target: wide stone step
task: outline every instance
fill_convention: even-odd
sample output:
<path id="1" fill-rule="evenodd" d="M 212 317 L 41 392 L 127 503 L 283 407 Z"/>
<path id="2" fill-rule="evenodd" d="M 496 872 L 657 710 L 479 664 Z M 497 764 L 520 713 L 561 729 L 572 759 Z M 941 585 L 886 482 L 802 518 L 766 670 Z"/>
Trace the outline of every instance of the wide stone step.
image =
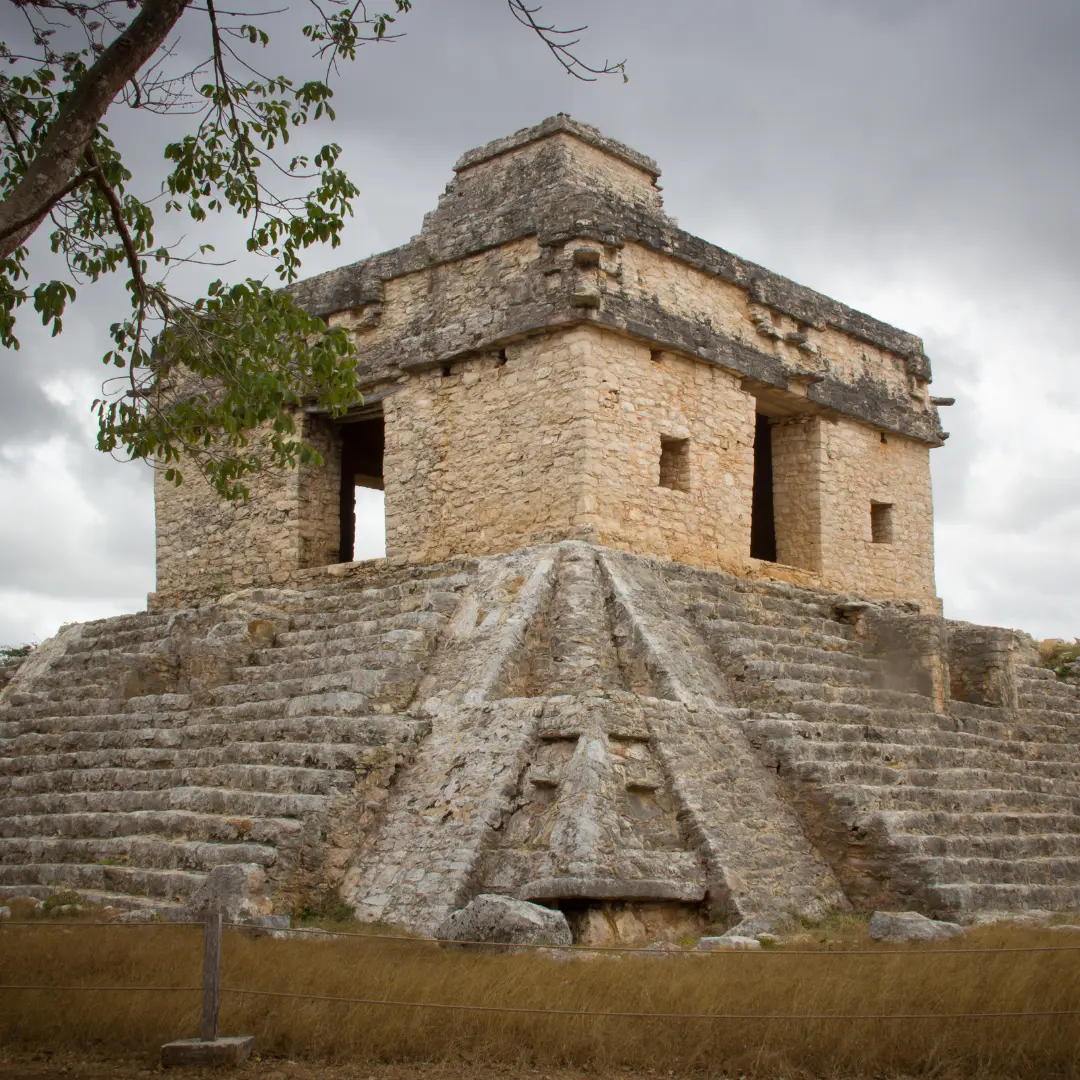
<path id="1" fill-rule="evenodd" d="M 930 699 L 925 696 L 907 691 L 860 686 L 824 684 L 820 682 L 786 678 L 777 678 L 768 682 L 754 682 L 748 680 L 740 685 L 740 694 L 750 701 L 762 701 L 779 702 L 784 711 L 802 701 L 862 705 L 872 709 L 905 709 L 920 713 L 926 712 Z"/>
<path id="2" fill-rule="evenodd" d="M 1015 861 L 1021 866 L 1025 861 L 1071 859 L 1075 864 L 1080 858 L 1080 831 L 1060 833 L 996 835 L 987 833 L 974 835 L 923 835 L 903 834 L 892 838 L 896 848 L 912 855 L 949 859 L 1004 860 Z"/>
<path id="3" fill-rule="evenodd" d="M 896 748 L 907 748 L 918 754 L 948 751 L 980 752 L 997 755 L 996 762 L 1007 760 L 1019 762 L 1044 763 L 1073 769 L 1075 775 L 1080 775 L 1080 747 L 1040 741 L 1010 741 L 934 726 L 902 727 L 879 723 L 877 714 L 862 724 L 816 721 L 783 717 L 751 717 L 744 721 L 744 726 L 751 735 L 780 740 L 792 740 L 793 752 L 798 753 L 800 747 L 811 744 L 849 747 L 876 747 L 896 759 L 899 753 Z"/>
<path id="4" fill-rule="evenodd" d="M 329 661 L 366 655 L 370 652 L 393 651 L 404 657 L 429 652 L 434 645 L 436 632 L 417 628 L 398 628 L 354 636 L 342 636 L 321 642 L 287 645 L 257 650 L 253 656 L 253 663 L 258 666 L 279 668 L 288 665 L 317 661 Z"/>
<path id="5" fill-rule="evenodd" d="M 784 664 L 819 666 L 833 670 L 873 671 L 878 672 L 885 670 L 880 660 L 868 658 L 858 651 L 840 651 L 807 644 L 774 643 L 749 637 L 735 637 L 718 639 L 725 658 Z"/>
<path id="6" fill-rule="evenodd" d="M 758 607 L 748 607 L 741 604 L 706 601 L 691 601 L 687 607 L 687 615 L 705 629 L 711 621 L 720 620 L 744 624 L 752 632 L 752 627 L 780 627 L 790 630 L 832 637 L 845 637 L 845 624 L 809 613 Z"/>
<path id="7" fill-rule="evenodd" d="M 269 654 L 286 647 L 308 646 L 307 656 L 321 656 L 324 648 L 338 647 L 345 649 L 352 647 L 364 648 L 368 642 L 379 639 L 381 635 L 403 630 L 414 630 L 433 638 L 448 621 L 446 615 L 430 611 L 415 611 L 396 614 L 379 619 L 357 620 L 324 620 L 326 625 L 297 627 L 279 633 L 275 639 L 275 645 Z"/>
<path id="8" fill-rule="evenodd" d="M 77 893 L 81 903 L 105 906 L 121 910 L 139 909 L 172 913 L 176 910 L 176 902 L 173 898 L 155 899 L 129 894 L 93 889 L 69 890 Z M 0 885 L 0 905 L 7 904 L 16 899 L 31 899 L 46 900 L 55 895 L 59 887 L 37 884 L 24 884 L 20 885 Z"/>
<path id="9" fill-rule="evenodd" d="M 1046 835 L 1080 835 L 1080 817 L 1067 813 L 976 812 L 972 813 L 942 811 L 888 810 L 880 812 L 880 816 L 893 835 L 908 834 L 920 838 L 943 836 L 950 840 L 955 837 L 970 840 L 976 838 L 1040 837 Z"/>
<path id="10" fill-rule="evenodd" d="M 277 741 L 300 742 L 310 745 L 328 743 L 379 745 L 412 737 L 413 733 L 427 727 L 426 723 L 391 714 L 384 716 L 357 717 L 297 716 L 215 723 L 206 722 L 199 716 L 191 716 L 186 722 L 163 727 L 152 725 L 152 718 L 141 718 L 139 723 L 121 727 L 98 727 L 21 733 L 0 744 L 0 755 L 13 757 L 117 748 L 193 748 L 224 745 L 236 742 L 268 743 Z M 113 717 L 118 724 L 128 719 L 123 713 Z"/>
<path id="11" fill-rule="evenodd" d="M 35 815 L 97 813 L 126 813 L 146 811 L 178 811 L 243 818 L 274 818 L 315 819 L 323 814 L 329 804 L 329 796 L 314 794 L 264 792 L 222 787 L 189 787 L 131 790 L 65 791 L 15 795 L 0 795 L 0 817 Z"/>
<path id="12" fill-rule="evenodd" d="M 940 913 L 986 910 L 1007 911 L 1041 910 L 1058 911 L 1073 911 L 1080 908 L 1080 884 L 1057 884 L 979 883 L 940 883 L 927 888 L 926 894 L 933 909 Z"/>
<path id="13" fill-rule="evenodd" d="M 0 818 L 0 837 L 40 836 L 78 838 L 161 837 L 228 845 L 244 842 L 281 847 L 293 843 L 303 830 L 302 822 L 292 818 L 227 816 L 179 810 L 100 811 L 27 815 Z"/>
<path id="14" fill-rule="evenodd" d="M 910 743 L 864 741 L 860 743 L 796 739 L 774 743 L 778 751 L 795 761 L 876 766 L 884 766 L 891 770 L 914 770 L 918 771 L 955 770 L 983 775 L 1028 776 L 1047 781 L 1080 781 L 1080 767 L 1075 761 L 1023 760 L 1004 752 L 981 749 Z M 1076 793 L 1080 795 L 1080 783 Z"/>
<path id="15" fill-rule="evenodd" d="M 66 864 L 126 865 L 133 868 L 208 872 L 214 866 L 230 863 L 254 863 L 268 867 L 277 862 L 277 851 L 273 846 L 248 842 L 226 843 L 169 840 L 148 837 L 86 838 L 28 836 L 0 838 L 0 864 L 6 865 L 35 863 Z"/>
<path id="16" fill-rule="evenodd" d="M 875 687 L 880 685 L 885 673 L 879 663 L 865 660 L 859 665 L 801 663 L 763 659 L 741 659 L 740 663 L 747 678 L 761 682 L 793 681 L 840 687 Z"/>
<path id="17" fill-rule="evenodd" d="M 271 685 L 345 674 L 356 670 L 379 671 L 391 668 L 408 668 L 413 671 L 422 671 L 427 650 L 403 649 L 391 650 L 383 649 L 357 653 L 349 652 L 338 655 L 288 663 L 277 663 L 237 668 L 233 675 L 234 685 Z"/>
<path id="18" fill-rule="evenodd" d="M 141 896 L 159 900 L 182 901 L 197 890 L 206 875 L 197 872 L 176 870 L 159 870 L 121 866 L 54 863 L 34 863 L 14 864 L 0 863 L 0 886 L 40 885 L 54 890 L 69 889 L 81 891 L 88 890 Z"/>
<path id="19" fill-rule="evenodd" d="M 852 785 L 917 787 L 935 790 L 991 790 L 1023 792 L 1038 796 L 1080 797 L 1080 782 L 1009 771 L 944 766 L 932 769 L 853 762 L 816 761 L 794 760 L 789 767 L 805 782 L 826 785 L 841 783 Z"/>
<path id="20" fill-rule="evenodd" d="M 723 643 L 743 639 L 773 646 L 809 647 L 840 654 L 847 654 L 861 657 L 864 653 L 862 645 L 853 639 L 840 634 L 812 631 L 805 627 L 793 628 L 719 618 L 710 618 L 699 624 L 709 642 Z"/>
<path id="21" fill-rule="evenodd" d="M 910 855 L 905 857 L 905 865 L 916 867 L 926 880 L 937 883 L 975 884 L 1062 885 L 1075 887 L 1080 891 L 1080 858 L 1065 856 L 1050 858 L 1015 858 L 945 857 Z"/>
<path id="22" fill-rule="evenodd" d="M 0 800 L 12 797 L 58 792 L 106 790 L 165 790 L 170 788 L 193 787 L 236 789 L 273 793 L 329 795 L 355 782 L 355 773 L 350 770 L 337 771 L 326 769 L 237 764 L 204 767 L 141 769 L 110 768 L 48 771 L 16 776 L 0 776 Z"/>
<path id="23" fill-rule="evenodd" d="M 109 769 L 143 770 L 203 768 L 225 765 L 302 767 L 308 769 L 350 770 L 362 765 L 366 747 L 350 743 L 315 743 L 296 741 L 248 742 L 232 740 L 218 745 L 186 747 L 140 746 L 85 750 L 68 753 L 29 755 L 0 759 L 0 778 L 70 771 L 77 777 L 83 769 L 92 772 Z"/>
<path id="24" fill-rule="evenodd" d="M 857 784 L 841 781 L 836 783 L 816 784 L 821 796 L 837 808 L 849 808 L 854 814 L 863 815 L 879 811 L 898 810 L 969 813 L 993 812 L 997 813 L 1022 812 L 1080 814 L 1080 799 L 1065 795 L 1039 793 L 1018 789 L 985 788 L 981 789 L 963 789 L 902 784 Z"/>

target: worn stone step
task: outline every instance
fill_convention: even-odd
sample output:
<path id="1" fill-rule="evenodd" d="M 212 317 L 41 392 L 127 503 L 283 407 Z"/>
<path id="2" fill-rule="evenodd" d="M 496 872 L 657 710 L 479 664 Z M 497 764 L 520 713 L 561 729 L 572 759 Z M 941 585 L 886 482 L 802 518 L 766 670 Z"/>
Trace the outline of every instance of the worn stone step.
<path id="1" fill-rule="evenodd" d="M 359 653 L 350 653 L 289 663 L 277 663 L 238 667 L 233 674 L 233 685 L 268 685 L 313 680 L 360 670 L 375 672 L 398 668 L 422 673 L 427 650 L 376 650 Z"/>
<path id="2" fill-rule="evenodd" d="M 859 665 L 803 663 L 763 659 L 740 658 L 738 662 L 747 680 L 771 683 L 779 681 L 791 681 L 815 684 L 821 686 L 854 687 L 880 687 L 884 676 L 884 670 L 879 662 L 865 661 Z"/>
<path id="3" fill-rule="evenodd" d="M 190 716 L 187 722 L 164 727 L 154 726 L 141 719 L 140 723 L 121 727 L 96 726 L 21 733 L 0 744 L 0 753 L 9 757 L 117 748 L 192 748 L 242 742 L 268 743 L 278 741 L 301 742 L 313 745 L 329 743 L 368 745 L 381 745 L 410 738 L 427 728 L 427 723 L 392 714 L 385 716 L 357 717 L 297 716 L 215 723 L 208 722 L 201 716 Z M 123 713 L 113 717 L 119 724 L 126 719 Z"/>
<path id="4" fill-rule="evenodd" d="M 324 619 L 325 625 L 296 627 L 278 634 L 272 652 L 279 649 L 300 646 L 308 646 L 308 655 L 321 655 L 324 647 L 350 648 L 354 642 L 358 651 L 382 635 L 402 630 L 414 630 L 422 633 L 433 639 L 447 622 L 447 617 L 441 613 L 429 611 L 398 612 L 384 618 L 356 620 Z"/>
<path id="5" fill-rule="evenodd" d="M 810 644 L 774 643 L 747 636 L 723 639 L 722 647 L 724 656 L 734 661 L 741 660 L 786 664 L 820 666 L 830 670 L 883 671 L 884 667 L 880 660 L 866 657 L 859 651 L 829 649 Z"/>
<path id="6" fill-rule="evenodd" d="M 993 770 L 945 766 L 929 769 L 847 761 L 817 761 L 795 760 L 789 766 L 804 782 L 828 785 L 843 783 L 850 785 L 920 787 L 935 790 L 957 790 L 962 791 L 993 790 L 1022 792 L 1042 796 L 1080 797 L 1080 782 L 1003 770 Z"/>
<path id="7" fill-rule="evenodd" d="M 1018 812 L 978 812 L 970 813 L 945 811 L 887 810 L 878 813 L 892 835 L 909 834 L 920 837 L 941 836 L 965 839 L 991 837 L 998 839 L 1013 836 L 1022 837 L 1048 835 L 1080 834 L 1080 818 L 1068 813 Z"/>
<path id="8" fill-rule="evenodd" d="M 766 645 L 779 646 L 810 647 L 842 654 L 847 653 L 858 656 L 863 656 L 863 646 L 848 635 L 812 631 L 807 627 L 791 628 L 780 625 L 772 625 L 710 617 L 706 622 L 698 623 L 709 641 L 721 643 L 738 639 L 747 639 Z"/>
<path id="9" fill-rule="evenodd" d="M 315 819 L 325 812 L 330 796 L 312 793 L 256 791 L 219 786 L 184 786 L 149 789 L 111 789 L 72 791 L 68 790 L 14 794 L 0 793 L 0 818 L 24 815 L 86 813 L 90 812 L 187 811 L 195 813 L 242 817 Z"/>
<path id="10" fill-rule="evenodd" d="M 54 889 L 91 890 L 120 894 L 137 895 L 153 899 L 182 901 L 197 890 L 206 875 L 197 872 L 176 870 L 159 870 L 118 866 L 54 863 L 36 863 L 14 864 L 0 863 L 0 886 L 42 885 Z"/>
<path id="11" fill-rule="evenodd" d="M 779 703 L 785 710 L 800 701 L 862 705 L 870 709 L 885 708 L 906 709 L 921 713 L 926 711 L 930 699 L 925 696 L 905 690 L 888 689 L 865 686 L 837 685 L 786 678 L 777 678 L 765 683 L 747 680 L 739 685 L 739 694 L 749 702 L 763 701 Z"/>
<path id="12" fill-rule="evenodd" d="M 308 769 L 353 770 L 362 765 L 366 747 L 354 744 L 279 740 L 270 742 L 249 742 L 233 740 L 219 744 L 190 747 L 147 746 L 119 747 L 63 753 L 27 755 L 0 759 L 0 778 L 69 771 L 76 775 L 83 770 L 93 772 L 108 769 L 143 770 L 203 768 L 225 765 L 302 767 Z"/>
<path id="13" fill-rule="evenodd" d="M 262 792 L 328 795 L 351 784 L 355 779 L 354 771 L 235 763 L 201 767 L 144 769 L 134 768 L 67 769 L 12 776 L 0 776 L 0 798 L 56 792 L 87 790 L 159 790 L 184 787 L 236 788 Z"/>
<path id="14" fill-rule="evenodd" d="M 1001 885 L 1005 884 L 1074 886 L 1080 889 L 1080 858 L 1067 856 L 1030 858 L 941 857 L 937 856 L 905 855 L 905 865 L 915 868 L 928 881 L 940 883 Z"/>
<path id="15" fill-rule="evenodd" d="M 779 754 L 799 763 L 821 762 L 839 765 L 849 764 L 886 767 L 891 770 L 929 772 L 945 769 L 982 775 L 1023 776 L 1051 782 L 1080 780 L 1080 766 L 1076 761 L 1031 760 L 1019 759 L 1003 751 L 928 744 L 866 741 L 860 743 L 795 739 L 775 741 L 771 744 Z"/>
<path id="16" fill-rule="evenodd" d="M 861 815 L 883 810 L 905 810 L 967 813 L 998 812 L 1080 813 L 1080 798 L 1052 793 L 1037 793 L 1021 789 L 980 788 L 972 789 L 937 787 L 890 783 L 879 784 L 843 782 L 819 783 L 817 787 L 820 797 L 842 811 L 844 807 Z"/>
<path id="17" fill-rule="evenodd" d="M 209 842 L 224 845 L 248 842 L 275 847 L 286 846 L 294 842 L 303 830 L 302 822 L 291 818 L 229 816 L 165 809 L 161 810 L 101 811 L 26 815 L 0 818 L 0 837 L 40 836 L 78 838 L 108 838 L 142 836 Z"/>
<path id="18" fill-rule="evenodd" d="M 719 601 L 694 600 L 687 605 L 687 613 L 693 620 L 706 629 L 710 621 L 719 620 L 744 624 L 749 627 L 762 626 L 780 627 L 830 637 L 846 637 L 845 628 L 851 630 L 846 624 L 812 614 L 765 607 L 749 607 L 743 604 Z"/>
<path id="19" fill-rule="evenodd" d="M 936 913 L 957 912 L 962 913 L 982 910 L 1013 911 L 1033 910 L 1072 911 L 1080 907 L 1080 885 L 1075 884 L 963 883 L 936 883 L 925 890 L 929 905 Z"/>
<path id="20" fill-rule="evenodd" d="M 917 753 L 933 750 L 979 751 L 997 755 L 1019 762 L 1040 763 L 1044 762 L 1080 770 L 1080 746 L 1040 741 L 1011 741 L 934 726 L 902 727 L 877 723 L 880 717 L 876 714 L 861 725 L 779 717 L 750 717 L 742 723 L 750 735 L 779 740 L 792 740 L 794 748 L 810 743 L 848 747 L 871 746 L 883 748 L 883 752 L 896 755 L 896 747 L 912 748 Z"/>
<path id="21" fill-rule="evenodd" d="M 214 866 L 230 863 L 255 863 L 266 867 L 273 866 L 277 859 L 277 850 L 274 846 L 249 842 L 226 843 L 174 840 L 149 837 L 79 838 L 26 835 L 18 837 L 0 837 L 0 863 L 7 865 L 35 863 L 103 865 L 125 865 L 131 868 L 208 872 Z"/>
<path id="22" fill-rule="evenodd" d="M 1080 830 L 1062 833 L 1033 833 L 1004 835 L 988 833 L 973 835 L 951 835 L 931 834 L 923 835 L 903 834 L 892 837 L 892 845 L 898 850 L 913 855 L 948 859 L 1015 860 L 1019 866 L 1026 861 L 1069 859 L 1075 864 L 1080 858 Z"/>
<path id="23" fill-rule="evenodd" d="M 434 647 L 436 631 L 403 627 L 387 630 L 380 630 L 356 636 L 342 636 L 323 641 L 304 644 L 278 645 L 271 648 L 257 650 L 253 655 L 254 666 L 279 668 L 285 665 L 299 664 L 315 661 L 329 661 L 366 655 L 370 652 L 393 651 L 404 657 L 428 652 Z"/>

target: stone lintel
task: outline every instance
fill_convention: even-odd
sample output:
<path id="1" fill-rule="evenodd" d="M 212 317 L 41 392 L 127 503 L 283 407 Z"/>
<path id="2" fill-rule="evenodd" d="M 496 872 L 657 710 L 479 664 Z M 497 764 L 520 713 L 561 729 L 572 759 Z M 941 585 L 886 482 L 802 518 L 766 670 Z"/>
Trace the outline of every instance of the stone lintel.
<path id="1" fill-rule="evenodd" d="M 571 899 L 636 901 L 669 900 L 688 902 L 700 902 L 705 898 L 706 889 L 704 883 L 693 881 L 665 880 L 642 880 L 599 877 L 574 877 L 569 876 L 537 879 L 524 884 L 519 897 L 529 901 Z"/>
<path id="2" fill-rule="evenodd" d="M 205 1041 L 198 1039 L 183 1039 L 164 1044 L 161 1049 L 161 1063 L 164 1068 L 189 1066 L 212 1067 L 236 1067 L 247 1061 L 252 1053 L 254 1036 L 234 1036 Z"/>

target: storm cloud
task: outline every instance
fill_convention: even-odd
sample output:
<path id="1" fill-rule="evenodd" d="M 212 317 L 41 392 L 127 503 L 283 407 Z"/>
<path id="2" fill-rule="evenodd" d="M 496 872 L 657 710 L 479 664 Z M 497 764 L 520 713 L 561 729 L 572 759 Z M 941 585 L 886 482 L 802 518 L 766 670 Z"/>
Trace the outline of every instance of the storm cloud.
<path id="1" fill-rule="evenodd" d="M 662 6 L 637 0 L 561 0 L 544 6 L 557 24 L 590 23 L 580 50 L 589 58 L 628 59 L 630 82 L 575 83 L 509 16 L 499 0 L 417 1 L 399 42 L 366 50 L 337 86 L 335 138 L 361 194 L 341 249 L 311 252 L 304 267 L 311 274 L 404 242 L 417 232 L 464 150 L 563 110 L 659 160 L 668 211 L 690 232 L 922 336 L 935 366 L 934 392 L 959 399 L 943 416 L 952 438 L 933 455 L 937 518 L 938 585 L 948 616 L 1021 627 L 1041 636 L 1080 635 L 1076 537 L 1080 522 L 1080 352 L 1071 314 L 1080 280 L 1080 134 L 1076 120 L 1080 94 L 1080 6 L 1072 2 L 993 0 L 780 0 L 752 5 L 700 0 Z M 123 310 L 123 294 L 110 286 L 86 291 L 61 338 L 51 339 L 25 322 L 23 350 L 0 359 L 0 643 L 45 636 L 62 621 L 132 609 L 153 587 L 152 495 L 146 467 L 114 462 L 95 451 L 88 407 L 100 378 L 106 325 Z M 160 134 L 118 110 L 109 122 L 133 162 L 151 178 L 161 174 Z M 218 254 L 238 260 L 226 270 L 188 270 L 191 284 L 220 274 L 267 273 L 242 256 L 244 229 L 233 221 L 213 224 Z M 182 47 L 199 51 L 199 24 L 189 18 Z M 270 58 L 292 55 L 293 46 L 281 32 Z"/>

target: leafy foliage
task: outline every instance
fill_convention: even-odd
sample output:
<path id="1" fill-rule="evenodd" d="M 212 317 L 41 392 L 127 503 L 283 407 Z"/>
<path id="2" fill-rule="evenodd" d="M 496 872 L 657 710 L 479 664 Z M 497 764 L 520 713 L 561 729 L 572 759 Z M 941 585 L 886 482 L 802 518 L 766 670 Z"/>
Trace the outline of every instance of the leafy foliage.
<path id="1" fill-rule="evenodd" d="M 35 644 L 25 644 L 17 646 L 0 646 L 0 664 L 6 663 L 10 661 L 26 659 L 37 646 Z"/>
<path id="2" fill-rule="evenodd" d="M 10 0 L 25 19 L 22 31 L 0 46 L 8 70 L 0 73 L 0 344 L 18 350 L 17 318 L 27 304 L 56 336 L 78 289 L 117 272 L 125 274 L 131 311 L 111 326 L 112 346 L 102 359 L 125 374 L 108 379 L 95 406 L 100 450 L 158 463 L 169 481 L 180 484 L 191 461 L 228 500 L 247 497 L 246 477 L 261 468 L 319 460 L 297 433 L 295 410 L 307 405 L 337 415 L 357 400 L 355 351 L 345 331 L 329 328 L 262 281 L 214 282 L 202 297 L 182 297 L 170 291 L 168 274 L 179 265 L 213 263 L 213 246 L 159 242 L 157 212 L 202 225 L 217 215 L 232 214 L 248 223 L 247 251 L 266 259 L 278 284 L 296 281 L 304 251 L 317 243 L 337 247 L 358 190 L 340 166 L 341 146 L 327 141 L 314 154 L 286 153 L 299 130 L 335 120 L 332 81 L 363 45 L 389 41 L 414 0 L 392 0 L 392 10 L 372 14 L 355 0 L 309 0 L 314 17 L 299 33 L 323 72 L 315 79 L 259 70 L 277 11 L 222 10 L 211 0 Z M 187 133 L 162 147 L 168 174 L 152 196 L 124 164 L 104 119 L 114 103 L 144 112 L 186 117 Z M 622 63 L 593 68 L 573 54 L 581 28 L 562 30 L 538 20 L 539 8 L 505 0 L 513 16 L 540 37 L 567 72 L 582 80 L 624 71 Z M 35 282 L 28 266 L 29 242 L 47 220 L 49 248 L 66 270 L 59 276 Z M 206 42 L 203 59 L 186 67 L 169 37 L 183 18 L 184 32 Z"/>
<path id="3" fill-rule="evenodd" d="M 1038 643 L 1040 666 L 1054 670 L 1060 678 L 1075 677 L 1080 678 L 1080 637 L 1070 643 L 1060 639 L 1046 639 Z"/>

